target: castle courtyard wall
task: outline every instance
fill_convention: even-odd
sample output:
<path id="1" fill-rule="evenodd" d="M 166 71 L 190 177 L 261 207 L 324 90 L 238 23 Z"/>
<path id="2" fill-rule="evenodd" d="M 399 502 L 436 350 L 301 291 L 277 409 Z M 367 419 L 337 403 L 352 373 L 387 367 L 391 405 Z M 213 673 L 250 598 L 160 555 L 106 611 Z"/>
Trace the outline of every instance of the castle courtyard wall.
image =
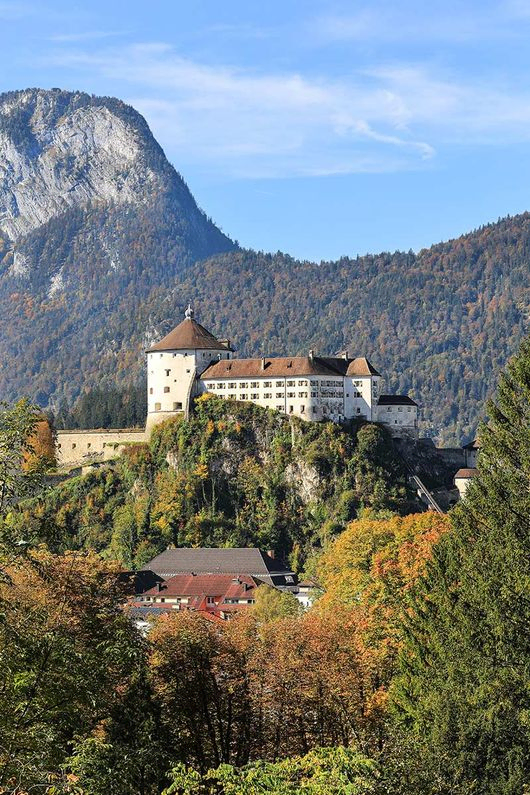
<path id="1" fill-rule="evenodd" d="M 58 466 L 84 465 L 111 460 L 121 453 L 126 444 L 147 442 L 148 437 L 144 429 L 101 429 L 97 430 L 61 430 L 57 432 L 56 454 Z"/>

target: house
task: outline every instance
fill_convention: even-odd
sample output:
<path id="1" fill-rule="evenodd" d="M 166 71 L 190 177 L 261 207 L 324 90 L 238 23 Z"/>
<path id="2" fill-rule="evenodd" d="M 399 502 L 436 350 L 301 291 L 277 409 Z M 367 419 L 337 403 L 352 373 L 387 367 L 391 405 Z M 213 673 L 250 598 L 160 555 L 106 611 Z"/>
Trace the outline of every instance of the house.
<path id="1" fill-rule="evenodd" d="M 216 574 L 205 574 L 192 573 L 188 574 L 177 574 L 149 589 L 135 596 L 134 607 L 148 607 L 156 609 L 191 610 L 203 613 L 214 613 L 225 619 L 230 618 L 233 612 L 246 608 L 254 603 L 256 590 L 262 583 L 258 579 L 248 575 Z"/>
<path id="2" fill-rule="evenodd" d="M 460 498 L 461 500 L 465 495 L 467 490 L 473 478 L 478 475 L 478 469 L 474 468 L 461 468 L 456 473 L 454 477 L 454 486 L 458 489 Z"/>
<path id="3" fill-rule="evenodd" d="M 271 553 L 267 553 L 255 548 L 168 548 L 143 566 L 143 571 L 150 571 L 167 581 L 179 574 L 193 574 L 226 575 L 256 578 L 265 583 L 283 590 L 291 590 L 298 582 L 297 575 Z"/>

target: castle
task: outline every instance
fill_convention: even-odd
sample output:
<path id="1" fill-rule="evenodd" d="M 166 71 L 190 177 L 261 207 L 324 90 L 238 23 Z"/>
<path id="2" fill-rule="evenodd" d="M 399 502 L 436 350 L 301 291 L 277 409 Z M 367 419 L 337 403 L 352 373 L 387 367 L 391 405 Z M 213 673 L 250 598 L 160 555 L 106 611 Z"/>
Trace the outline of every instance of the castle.
<path id="1" fill-rule="evenodd" d="M 307 356 L 236 359 L 229 340 L 219 340 L 195 320 L 193 310 L 188 306 L 183 321 L 166 336 L 147 351 L 148 408 L 146 429 L 149 434 L 153 425 L 177 413 L 188 413 L 193 397 L 209 392 L 223 398 L 255 403 L 261 406 L 310 421 L 329 420 L 337 422 L 355 418 L 384 423 L 394 432 L 416 434 L 418 406 L 409 396 L 381 395 L 382 377 L 365 357 L 350 358 L 346 352 L 330 357 L 317 356 L 311 349 Z"/>
<path id="2" fill-rule="evenodd" d="M 418 406 L 409 396 L 381 394 L 382 376 L 365 357 L 350 358 L 347 351 L 331 357 L 318 357 L 312 349 L 304 356 L 237 359 L 228 339 L 219 340 L 195 320 L 193 310 L 189 306 L 181 323 L 162 339 L 147 350 L 147 417 L 145 430 L 59 431 L 57 443 L 59 464 L 87 463 L 112 458 L 124 443 L 147 441 L 154 425 L 176 415 L 188 415 L 194 398 L 208 392 L 223 398 L 252 403 L 309 421 L 328 420 L 338 422 L 357 418 L 384 424 L 393 434 L 417 436 Z"/>

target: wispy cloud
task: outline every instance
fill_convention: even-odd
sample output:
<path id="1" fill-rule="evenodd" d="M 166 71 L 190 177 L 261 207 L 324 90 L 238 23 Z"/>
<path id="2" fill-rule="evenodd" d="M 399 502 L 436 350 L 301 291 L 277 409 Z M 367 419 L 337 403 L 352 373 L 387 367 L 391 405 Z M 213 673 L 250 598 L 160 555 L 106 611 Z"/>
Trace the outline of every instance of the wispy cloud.
<path id="1" fill-rule="evenodd" d="M 93 30 L 89 31 L 84 31 L 67 33 L 55 34 L 48 39 L 53 42 L 69 44 L 93 40 L 100 40 L 119 37 L 126 35 L 126 31 L 114 31 Z"/>
<path id="2" fill-rule="evenodd" d="M 446 143 L 494 143 L 530 139 L 530 92 L 518 92 L 503 85 L 456 81 L 452 75 L 437 74 L 425 67 L 394 64 L 356 72 L 340 79 L 309 77 L 293 72 L 277 74 L 200 63 L 181 57 L 165 43 L 151 43 L 89 52 L 80 49 L 57 52 L 52 58 L 55 65 L 97 74 L 121 87 L 120 93 L 145 115 L 159 140 L 180 168 L 190 163 L 233 177 L 269 177 L 390 171 L 419 168 L 434 157 L 438 149 Z"/>

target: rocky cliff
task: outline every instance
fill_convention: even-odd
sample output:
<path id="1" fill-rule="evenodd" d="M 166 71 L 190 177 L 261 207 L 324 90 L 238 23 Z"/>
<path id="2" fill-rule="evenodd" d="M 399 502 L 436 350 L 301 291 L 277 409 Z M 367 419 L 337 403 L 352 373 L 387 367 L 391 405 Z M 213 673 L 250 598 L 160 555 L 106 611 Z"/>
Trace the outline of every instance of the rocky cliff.
<path id="1" fill-rule="evenodd" d="M 141 115 L 117 99 L 93 97 L 79 92 L 33 89 L 0 95 L 0 360 L 9 366 L 0 368 L 0 398 L 12 398 L 26 391 L 44 404 L 75 396 L 82 385 L 118 370 L 128 381 L 138 378 L 139 367 L 130 368 L 131 359 L 140 362 L 145 333 L 149 335 L 149 321 L 140 322 L 134 317 L 143 298 L 161 285 L 167 287 L 193 262 L 213 254 L 232 250 L 234 245 L 199 208 L 184 181 L 167 160 Z M 99 376 L 96 361 L 102 359 Z"/>

